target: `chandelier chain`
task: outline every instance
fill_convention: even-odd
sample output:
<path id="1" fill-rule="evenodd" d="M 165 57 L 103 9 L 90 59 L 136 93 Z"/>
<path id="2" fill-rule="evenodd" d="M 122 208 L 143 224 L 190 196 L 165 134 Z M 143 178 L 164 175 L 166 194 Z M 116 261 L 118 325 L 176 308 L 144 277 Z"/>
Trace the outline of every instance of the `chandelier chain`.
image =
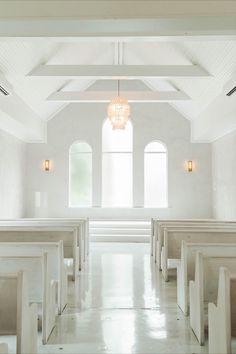
<path id="1" fill-rule="evenodd" d="M 130 107 L 128 101 L 125 97 L 121 97 L 120 94 L 120 78 L 118 78 L 117 82 L 118 96 L 112 98 L 108 107 L 108 117 L 112 125 L 113 129 L 125 129 L 125 127 L 130 117 Z M 120 51 L 122 43 L 118 42 L 117 43 L 117 65 L 121 65 L 121 58 Z"/>

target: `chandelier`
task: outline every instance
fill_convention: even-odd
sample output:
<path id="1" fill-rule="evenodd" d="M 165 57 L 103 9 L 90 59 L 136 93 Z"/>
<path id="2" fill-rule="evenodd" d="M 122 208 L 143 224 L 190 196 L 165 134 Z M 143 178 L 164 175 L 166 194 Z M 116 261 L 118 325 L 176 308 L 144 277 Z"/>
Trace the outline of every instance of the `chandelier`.
<path id="1" fill-rule="evenodd" d="M 118 79 L 118 96 L 115 97 L 111 99 L 110 103 L 108 106 L 108 112 L 107 110 L 108 117 L 112 125 L 113 129 L 125 129 L 126 124 L 130 117 L 130 107 L 128 101 L 125 97 L 121 97 L 120 94 L 120 82 Z"/>

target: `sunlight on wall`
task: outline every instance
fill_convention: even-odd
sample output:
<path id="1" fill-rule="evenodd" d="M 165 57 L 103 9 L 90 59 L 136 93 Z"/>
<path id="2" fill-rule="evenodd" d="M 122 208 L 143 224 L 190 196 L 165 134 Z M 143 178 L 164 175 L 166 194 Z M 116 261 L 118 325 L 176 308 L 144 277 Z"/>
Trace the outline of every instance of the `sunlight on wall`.
<path id="1" fill-rule="evenodd" d="M 69 203 L 71 207 L 86 206 L 90 207 L 92 204 L 92 150 L 89 144 L 82 142 L 76 142 L 71 145 L 70 151 L 70 168 L 69 199 Z"/>
<path id="2" fill-rule="evenodd" d="M 144 153 L 144 203 L 145 207 L 158 207 L 163 208 L 168 207 L 167 192 L 167 184 L 168 180 L 167 171 L 167 150 L 163 143 L 159 142 L 150 142 L 146 147 Z"/>
<path id="3" fill-rule="evenodd" d="M 129 121 L 126 126 L 125 130 L 113 130 L 109 120 L 107 119 L 103 126 L 103 141 L 102 148 L 103 152 L 102 165 L 102 203 L 103 207 L 132 207 L 133 201 L 133 168 L 132 164 L 133 158 L 133 130 L 132 125 Z"/>

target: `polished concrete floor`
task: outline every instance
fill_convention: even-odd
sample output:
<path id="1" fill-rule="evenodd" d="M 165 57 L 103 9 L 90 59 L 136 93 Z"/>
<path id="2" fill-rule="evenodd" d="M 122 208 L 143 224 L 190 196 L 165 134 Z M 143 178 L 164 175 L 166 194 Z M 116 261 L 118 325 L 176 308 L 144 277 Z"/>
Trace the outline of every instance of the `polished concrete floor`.
<path id="1" fill-rule="evenodd" d="M 57 317 L 57 324 L 51 335 L 47 345 L 41 345 L 41 334 L 38 339 L 39 347 L 39 353 L 95 354 L 106 353 L 119 354 L 140 353 L 144 354 L 153 353 L 208 353 L 207 346 L 201 347 L 198 343 L 189 326 L 189 318 L 184 316 L 176 304 L 176 280 L 174 274 L 166 284 L 150 259 L 148 244 L 126 243 L 93 243 L 91 249 L 89 260 L 76 282 L 69 281 L 69 303 L 62 315 Z M 1 342 L 7 340 L 10 345 L 10 353 L 15 353 L 15 337 L 0 337 Z"/>
<path id="2" fill-rule="evenodd" d="M 207 353 L 207 347 L 200 347 L 189 326 L 189 319 L 183 316 L 176 303 L 176 282 L 173 277 L 169 283 L 164 283 L 161 277 L 150 260 L 149 251 L 149 246 L 145 244 L 96 243 L 91 245 L 90 258 L 85 270 L 81 273 L 79 279 L 74 283 L 70 282 L 69 293 L 69 304 L 62 316 L 58 317 L 57 324 L 47 345 L 39 347 L 40 353 L 112 353 L 117 354 L 140 353 Z"/>

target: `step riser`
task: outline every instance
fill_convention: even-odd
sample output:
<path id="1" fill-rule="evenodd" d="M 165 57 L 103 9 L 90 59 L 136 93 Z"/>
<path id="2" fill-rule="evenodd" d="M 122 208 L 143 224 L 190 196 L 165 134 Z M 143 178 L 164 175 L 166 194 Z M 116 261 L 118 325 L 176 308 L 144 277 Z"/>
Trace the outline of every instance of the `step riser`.
<path id="1" fill-rule="evenodd" d="M 150 235 L 150 230 L 136 229 L 121 229 L 115 228 L 117 229 L 103 228 L 97 228 L 99 229 L 94 228 L 90 228 L 90 234 L 105 234 L 109 235 L 116 234 L 122 234 L 129 235 L 127 234 L 138 235 Z"/>
<path id="2" fill-rule="evenodd" d="M 145 236 L 141 237 L 142 236 L 135 236 L 137 237 L 129 236 L 124 237 L 120 236 L 112 237 L 102 236 L 104 237 L 96 236 L 91 236 L 90 239 L 93 242 L 125 242 L 130 243 L 135 242 L 144 243 L 148 243 L 150 242 L 150 238 Z"/>
<path id="3" fill-rule="evenodd" d="M 151 229 L 150 225 L 139 225 L 137 224 L 131 225 L 121 224 L 123 225 L 117 224 L 106 224 L 104 223 L 100 224 L 96 224 L 90 223 L 90 228 L 96 228 L 94 229 L 105 228 L 109 228 L 126 229 Z"/>
<path id="4" fill-rule="evenodd" d="M 100 221 L 90 221 L 90 237 L 91 241 L 96 242 L 150 242 L 151 227 L 151 223 L 144 221 L 115 221 L 104 220 Z"/>

